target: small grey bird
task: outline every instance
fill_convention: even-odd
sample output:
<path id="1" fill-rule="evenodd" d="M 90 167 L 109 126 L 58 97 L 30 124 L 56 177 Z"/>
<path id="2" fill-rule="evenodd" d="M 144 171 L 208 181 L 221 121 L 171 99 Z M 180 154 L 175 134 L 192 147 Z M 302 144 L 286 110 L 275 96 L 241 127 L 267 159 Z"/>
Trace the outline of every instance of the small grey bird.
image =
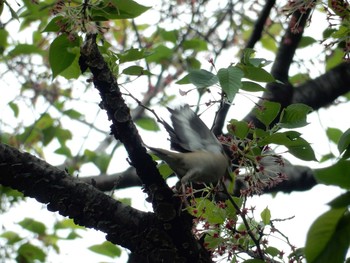
<path id="1" fill-rule="evenodd" d="M 223 147 L 216 137 L 196 114 L 192 111 L 187 104 L 177 109 L 168 109 L 171 114 L 172 127 L 163 120 L 163 124 L 170 136 L 171 148 L 178 152 L 174 152 L 158 148 L 148 147 L 154 154 L 167 163 L 180 179 L 182 184 L 189 182 L 200 183 L 215 183 L 230 171 L 230 161 L 228 157 L 225 153 Z"/>

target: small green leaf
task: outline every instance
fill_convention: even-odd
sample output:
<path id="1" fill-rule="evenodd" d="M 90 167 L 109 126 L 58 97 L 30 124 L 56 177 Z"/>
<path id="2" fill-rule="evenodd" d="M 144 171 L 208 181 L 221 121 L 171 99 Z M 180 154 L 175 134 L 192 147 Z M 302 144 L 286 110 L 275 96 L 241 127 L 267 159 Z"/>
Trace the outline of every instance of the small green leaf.
<path id="1" fill-rule="evenodd" d="M 70 110 L 66 110 L 62 112 L 64 114 L 68 116 L 73 119 L 79 120 L 83 118 L 82 117 L 83 115 L 79 112 L 73 109 L 68 109 Z"/>
<path id="2" fill-rule="evenodd" d="M 208 71 L 201 69 L 199 70 L 191 70 L 188 75 L 190 82 L 198 88 L 204 88 L 209 87 L 215 84 L 219 81 L 217 76 L 214 74 Z"/>
<path id="3" fill-rule="evenodd" d="M 328 71 L 338 65 L 343 62 L 344 51 L 340 48 L 335 48 L 337 49 L 333 50 L 331 54 L 326 57 L 326 64 L 325 62 L 326 67 L 326 71 Z"/>
<path id="4" fill-rule="evenodd" d="M 77 78 L 81 75 L 81 71 L 79 63 L 80 51 L 81 50 L 77 47 L 73 47 L 75 48 L 71 48 L 70 51 L 72 54 L 76 54 L 75 58 L 69 67 L 68 67 L 60 73 L 61 76 L 69 80 L 70 79 L 79 79 Z"/>
<path id="5" fill-rule="evenodd" d="M 214 234 L 218 234 L 213 231 L 213 233 L 209 233 L 206 235 L 205 235 L 204 239 L 206 246 L 207 249 L 214 249 L 216 248 L 225 241 L 222 237 L 214 235 Z"/>
<path id="6" fill-rule="evenodd" d="M 326 133 L 329 139 L 336 144 L 338 144 L 339 141 L 343 133 L 340 129 L 336 128 L 333 128 L 329 127 L 328 129 L 327 127 Z"/>
<path id="7" fill-rule="evenodd" d="M 54 152 L 54 153 L 62 155 L 68 157 L 72 157 L 72 154 L 70 148 L 66 147 L 68 146 L 62 145 L 60 146 L 62 147 L 57 148 Z"/>
<path id="8" fill-rule="evenodd" d="M 311 263 L 316 262 L 326 262 L 339 263 L 344 261 L 339 261 L 339 251 L 336 247 L 341 243 L 341 237 L 337 234 L 339 234 L 339 227 L 343 228 L 345 227 L 338 223 L 340 222 L 345 213 L 346 209 L 343 208 L 339 209 L 332 209 L 319 217 L 311 226 L 307 234 L 307 237 L 305 249 L 305 254 L 307 261 Z M 349 238 L 349 227 L 345 228 L 347 237 L 346 248 L 348 248 L 349 244 L 348 242 Z M 331 246 L 334 250 L 328 250 Z"/>
<path id="9" fill-rule="evenodd" d="M 13 49 L 9 52 L 9 56 L 12 57 L 23 55 L 44 54 L 44 51 L 37 46 L 36 45 L 28 44 L 17 44 L 14 49 Z"/>
<path id="10" fill-rule="evenodd" d="M 318 182 L 328 185 L 336 185 L 346 189 L 350 189 L 350 161 L 340 160 L 335 164 L 331 166 L 325 168 L 317 169 L 314 170 L 314 174 Z"/>
<path id="11" fill-rule="evenodd" d="M 119 58 L 119 63 L 123 63 L 133 61 L 139 60 L 145 58 L 150 55 L 152 54 L 144 49 L 138 49 L 132 48 L 128 50 L 127 50 L 123 53 L 117 54 L 118 60 Z"/>
<path id="12" fill-rule="evenodd" d="M 160 45 L 151 50 L 153 51 L 150 55 L 146 57 L 147 62 L 163 63 L 170 60 L 173 56 L 174 51 L 170 48 L 164 45 Z"/>
<path id="13" fill-rule="evenodd" d="M 5 231 L 7 232 L 3 232 L 0 236 L 1 238 L 5 238 L 7 240 L 7 244 L 10 245 L 12 245 L 22 240 L 22 239 L 18 234 L 18 233 L 11 231 Z"/>
<path id="14" fill-rule="evenodd" d="M 121 253 L 121 249 L 117 246 L 108 241 L 106 241 L 101 244 L 90 246 L 88 249 L 96 253 L 113 258 L 120 257 Z"/>
<path id="15" fill-rule="evenodd" d="M 9 101 L 9 105 L 13 112 L 14 112 L 14 116 L 17 117 L 18 117 L 19 112 L 19 108 L 17 104 L 11 101 L 10 103 Z"/>
<path id="16" fill-rule="evenodd" d="M 244 121 L 239 121 L 234 119 L 230 121 L 230 123 L 227 127 L 228 131 L 233 135 L 237 136 L 238 138 L 243 139 L 247 137 L 247 133 L 248 134 L 250 129 L 248 123 Z"/>
<path id="17" fill-rule="evenodd" d="M 105 1 L 100 1 L 98 5 L 92 5 L 91 10 L 91 16 L 94 21 L 104 21 L 112 19 L 128 19 L 137 17 L 149 9 L 150 7 L 143 6 L 132 0 L 103 0 Z"/>
<path id="18" fill-rule="evenodd" d="M 54 227 L 55 230 L 62 229 L 78 229 L 85 230 L 87 229 L 81 226 L 77 225 L 76 225 L 72 219 L 63 219 L 55 224 Z"/>
<path id="19" fill-rule="evenodd" d="M 260 259 L 249 259 L 242 262 L 243 263 L 265 263 L 265 261 Z"/>
<path id="20" fill-rule="evenodd" d="M 111 159 L 112 156 L 109 154 L 101 153 L 97 155 L 93 162 L 99 169 L 101 173 L 106 173 L 110 163 Z"/>
<path id="21" fill-rule="evenodd" d="M 67 21 L 67 19 L 66 19 L 61 16 L 56 16 L 49 22 L 43 30 L 42 32 L 59 32 L 60 30 L 60 26 L 59 28 L 58 23 L 62 24 L 63 26 Z"/>
<path id="22" fill-rule="evenodd" d="M 131 66 L 126 68 L 122 71 L 123 74 L 130 75 L 138 76 L 145 75 L 152 75 L 149 71 L 144 69 L 143 67 L 134 65 L 135 66 Z"/>
<path id="23" fill-rule="evenodd" d="M 18 262 L 34 262 L 38 261 L 41 262 L 45 262 L 46 256 L 46 255 L 42 249 L 29 243 L 24 243 L 26 244 L 21 245 L 17 251 L 18 255 L 19 258 L 23 260 L 19 260 Z"/>
<path id="24" fill-rule="evenodd" d="M 45 224 L 42 223 L 31 218 L 26 218 L 24 219 L 18 223 L 21 226 L 25 229 L 37 234 L 42 235 L 44 235 L 46 231 L 46 228 Z"/>
<path id="25" fill-rule="evenodd" d="M 241 59 L 241 63 L 243 63 L 245 65 L 251 65 L 250 61 L 251 57 L 255 54 L 255 50 L 254 50 L 250 48 L 247 48 L 243 50 L 243 54 Z"/>
<path id="26" fill-rule="evenodd" d="M 140 127 L 145 130 L 154 131 L 158 131 L 160 130 L 158 125 L 156 121 L 153 118 L 145 117 L 143 118 L 137 119 L 135 123 Z"/>
<path id="27" fill-rule="evenodd" d="M 265 91 L 265 88 L 264 88 L 260 85 L 254 82 L 248 81 L 241 81 L 242 85 L 241 89 L 246 91 L 249 92 L 256 92 Z"/>
<path id="28" fill-rule="evenodd" d="M 290 144 L 284 145 L 288 148 L 289 152 L 290 153 L 296 157 L 302 160 L 309 161 L 317 161 L 315 154 L 311 146 L 305 139 L 301 138 L 298 138 L 294 140 Z"/>
<path id="29" fill-rule="evenodd" d="M 316 160 L 316 158 L 313 150 L 309 143 L 307 141 L 300 137 L 300 133 L 293 131 L 289 131 L 281 133 L 276 133 L 263 137 L 259 144 L 261 146 L 269 144 L 273 144 L 282 145 L 288 148 L 289 152 L 294 155 L 294 156 L 303 160 L 311 161 L 312 160 Z"/>
<path id="30" fill-rule="evenodd" d="M 188 50 L 188 49 L 196 51 L 203 51 L 208 50 L 207 43 L 207 42 L 201 39 L 192 39 L 188 40 L 185 40 L 182 44 L 184 50 Z"/>
<path id="31" fill-rule="evenodd" d="M 189 74 L 188 74 L 182 78 L 174 83 L 177 83 L 175 84 L 181 85 L 190 84 L 191 82 L 189 78 Z"/>
<path id="32" fill-rule="evenodd" d="M 343 194 L 342 194 L 334 199 L 330 202 L 327 204 L 329 205 L 333 208 L 344 208 L 349 206 L 350 204 L 350 193 L 349 191 Z"/>
<path id="33" fill-rule="evenodd" d="M 256 107 L 254 111 L 258 120 L 261 121 L 267 128 L 273 122 L 278 115 L 280 111 L 280 107 L 281 107 L 279 103 L 275 102 L 268 101 L 264 101 L 259 107 Z"/>
<path id="34" fill-rule="evenodd" d="M 261 213 L 260 215 L 263 223 L 265 224 L 263 225 L 268 225 L 270 224 L 271 214 L 270 210 L 269 210 L 267 206 Z"/>
<path id="35" fill-rule="evenodd" d="M 59 125 L 56 129 L 56 138 L 62 146 L 63 145 L 67 142 L 65 141 L 72 139 L 72 134 L 70 130 L 61 128 Z"/>
<path id="36" fill-rule="evenodd" d="M 299 104 L 292 104 L 283 110 L 280 119 L 279 125 L 283 128 L 290 128 L 288 129 L 302 127 L 308 124 L 306 120 L 307 114 L 311 112 L 312 108 L 304 104 L 303 104 L 297 103 Z"/>
<path id="37" fill-rule="evenodd" d="M 172 169 L 170 168 L 168 164 L 164 163 L 160 163 L 162 164 L 158 165 L 158 169 L 163 178 L 166 179 L 171 175 L 174 173 Z"/>
<path id="38" fill-rule="evenodd" d="M 178 38 L 179 32 L 178 30 L 172 30 L 168 31 L 162 28 L 159 29 L 159 34 L 162 38 L 163 40 L 168 41 L 172 43 L 176 43 Z"/>
<path id="39" fill-rule="evenodd" d="M 317 41 L 313 38 L 309 36 L 303 36 L 300 41 L 298 47 L 298 48 L 302 49 L 300 48 L 304 48 L 311 45 L 315 43 L 317 43 Z"/>
<path id="40" fill-rule="evenodd" d="M 264 69 L 262 68 L 251 66 L 240 66 L 244 73 L 244 77 L 251 80 L 259 82 L 274 82 L 275 80 L 275 78 L 269 73 Z"/>
<path id="41" fill-rule="evenodd" d="M 226 68 L 222 68 L 218 70 L 217 76 L 219 80 L 221 88 L 222 88 L 226 95 L 229 102 L 232 102 L 236 94 L 241 87 L 242 86 L 241 82 L 242 76 L 243 78 L 243 73 L 239 68 L 230 66 L 230 67 Z"/>
<path id="42" fill-rule="evenodd" d="M 280 254 L 280 250 L 274 247 L 269 246 L 269 247 L 266 248 L 265 251 L 267 253 L 273 257 L 275 257 L 279 255 Z"/>
<path id="43" fill-rule="evenodd" d="M 75 47 L 79 48 L 80 40 L 78 37 L 71 41 L 68 39 L 67 35 L 63 34 L 59 36 L 51 43 L 49 53 L 49 59 L 50 65 L 52 69 L 53 78 L 56 78 L 55 77 L 66 69 L 69 68 L 74 61 L 77 55 L 77 53 L 72 51 Z"/>
<path id="44" fill-rule="evenodd" d="M 349 150 L 350 148 L 350 128 L 344 132 L 340 138 L 338 144 L 338 149 L 340 154 L 342 154 L 345 150 Z"/>

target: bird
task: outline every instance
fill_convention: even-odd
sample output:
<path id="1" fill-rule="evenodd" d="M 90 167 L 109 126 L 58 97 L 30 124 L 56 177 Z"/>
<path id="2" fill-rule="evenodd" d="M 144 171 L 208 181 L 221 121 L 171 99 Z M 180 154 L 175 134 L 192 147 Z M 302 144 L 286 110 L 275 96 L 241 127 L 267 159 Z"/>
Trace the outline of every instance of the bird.
<path id="1" fill-rule="evenodd" d="M 170 151 L 162 148 L 148 147 L 152 153 L 167 163 L 179 178 L 182 184 L 193 183 L 203 183 L 208 184 L 217 182 L 224 176 L 229 174 L 230 168 L 230 159 L 226 154 L 222 145 L 215 136 L 190 107 L 186 104 L 175 109 L 167 108 L 171 115 L 172 126 L 163 120 L 162 123 L 170 136 L 171 149 L 175 151 Z"/>

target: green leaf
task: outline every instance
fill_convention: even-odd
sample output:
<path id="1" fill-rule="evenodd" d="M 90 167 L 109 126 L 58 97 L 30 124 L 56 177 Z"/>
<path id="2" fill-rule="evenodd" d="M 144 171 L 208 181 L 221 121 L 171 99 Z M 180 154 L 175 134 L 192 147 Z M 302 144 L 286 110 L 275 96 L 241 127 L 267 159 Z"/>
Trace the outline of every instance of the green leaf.
<path id="1" fill-rule="evenodd" d="M 309 161 L 317 161 L 315 154 L 312 148 L 308 142 L 304 139 L 302 138 L 298 138 L 294 140 L 290 144 L 284 145 L 288 148 L 289 152 L 290 153 L 296 157 L 302 160 Z"/>
<path id="2" fill-rule="evenodd" d="M 59 220 L 56 224 L 55 222 L 54 228 L 55 230 L 62 229 L 80 229 L 85 230 L 87 229 L 81 226 L 77 225 L 76 225 L 72 219 L 64 219 L 60 221 Z"/>
<path id="3" fill-rule="evenodd" d="M 264 34 L 261 39 L 260 41 L 263 47 L 266 49 L 275 53 L 277 49 L 276 40 L 270 35 Z"/>
<path id="4" fill-rule="evenodd" d="M 58 23 L 62 24 L 63 25 L 68 21 L 67 19 L 61 16 L 56 16 L 49 22 L 43 30 L 42 32 L 59 32 L 60 30 L 60 26 L 59 28 Z"/>
<path id="5" fill-rule="evenodd" d="M 18 234 L 18 233 L 11 231 L 5 231 L 7 232 L 3 232 L 0 236 L 1 238 L 5 238 L 7 240 L 7 244 L 10 245 L 12 245 L 22 240 L 22 239 Z"/>
<path id="6" fill-rule="evenodd" d="M 63 145 L 64 145 L 66 141 L 72 139 L 72 134 L 70 130 L 61 128 L 59 125 L 56 129 L 56 137 L 60 144 Z"/>
<path id="7" fill-rule="evenodd" d="M 61 145 L 61 147 L 57 148 L 54 152 L 54 153 L 62 155 L 68 157 L 72 157 L 72 154 L 70 148 L 69 148 L 65 145 Z"/>
<path id="8" fill-rule="evenodd" d="M 221 88 L 222 88 L 226 95 L 229 102 L 232 102 L 236 94 L 241 87 L 242 86 L 241 82 L 242 76 L 243 78 L 243 73 L 239 68 L 230 66 L 231 67 L 225 68 L 227 69 L 222 68 L 218 70 L 217 76 L 219 80 Z"/>
<path id="9" fill-rule="evenodd" d="M 17 117 L 18 117 L 19 112 L 19 108 L 17 104 L 11 101 L 10 103 L 9 101 L 9 105 L 13 112 L 14 112 L 14 116 Z"/>
<path id="10" fill-rule="evenodd" d="M 326 64 L 325 62 L 326 67 L 326 71 L 328 71 L 338 65 L 343 62 L 344 51 L 342 49 L 338 48 L 334 50 L 333 50 L 331 54 L 326 57 Z"/>
<path id="11" fill-rule="evenodd" d="M 214 224 L 222 224 L 225 220 L 227 216 L 226 210 L 218 206 L 218 204 L 214 203 L 211 201 L 207 199 L 203 198 L 196 198 L 196 205 L 194 206 L 190 206 L 187 208 L 189 213 L 196 217 L 200 217 L 207 220 L 209 223 Z"/>
<path id="12" fill-rule="evenodd" d="M 158 125 L 156 121 L 153 118 L 145 117 L 143 118 L 137 119 L 135 123 L 140 127 L 145 130 L 154 131 L 158 131 L 160 130 Z"/>
<path id="13" fill-rule="evenodd" d="M 343 133 L 340 129 L 336 128 L 333 128 L 329 127 L 328 129 L 327 127 L 326 133 L 329 139 L 336 144 L 338 144 L 339 141 Z"/>
<path id="14" fill-rule="evenodd" d="M 279 124 L 278 125 L 283 128 L 289 128 L 289 129 L 293 128 L 297 128 L 305 126 L 308 124 L 306 120 L 307 114 L 311 112 L 312 108 L 304 104 L 296 103 L 298 104 L 292 104 L 290 105 L 282 111 Z"/>
<path id="15" fill-rule="evenodd" d="M 15 57 L 21 55 L 28 55 L 37 54 L 41 55 L 45 53 L 44 52 L 42 49 L 35 45 L 29 44 L 17 44 L 14 49 L 13 49 L 9 52 L 9 56 L 11 57 Z"/>
<path id="16" fill-rule="evenodd" d="M 0 54 L 4 54 L 3 53 L 5 49 L 8 45 L 8 41 L 7 40 L 9 33 L 4 28 L 0 28 Z"/>
<path id="17" fill-rule="evenodd" d="M 259 82 L 271 82 L 275 81 L 275 78 L 269 73 L 264 69 L 262 68 L 251 66 L 240 66 L 244 73 L 244 77 L 251 80 Z"/>
<path id="18" fill-rule="evenodd" d="M 209 87 L 215 84 L 219 81 L 217 76 L 214 74 L 208 71 L 202 69 L 198 70 L 194 69 L 196 70 L 191 70 L 188 75 L 190 82 L 198 88 L 204 88 Z"/>
<path id="19" fill-rule="evenodd" d="M 82 119 L 83 116 L 82 113 L 79 112 L 73 109 L 68 109 L 70 110 L 66 110 L 62 112 L 62 113 L 66 115 L 72 119 L 74 119 L 78 120 Z"/>
<path id="20" fill-rule="evenodd" d="M 106 21 L 112 19 L 127 19 L 134 18 L 140 15 L 151 8 L 149 7 L 143 6 L 134 1 L 130 0 L 103 0 L 97 5 L 92 5 L 91 10 L 91 16 L 94 21 Z"/>
<path id="21" fill-rule="evenodd" d="M 308 80 L 310 80 L 310 75 L 306 73 L 298 73 L 294 75 L 289 77 L 289 82 L 294 85 L 296 85 L 306 82 Z"/>
<path id="22" fill-rule="evenodd" d="M 67 68 L 61 72 L 60 73 L 61 76 L 69 80 L 70 79 L 79 79 L 77 78 L 81 75 L 81 71 L 79 63 L 80 51 L 81 50 L 77 47 L 73 47 L 75 48 L 71 48 L 70 50 L 72 54 L 76 54 L 75 58 L 68 68 Z"/>
<path id="23" fill-rule="evenodd" d="M 175 83 L 179 85 L 190 84 L 191 82 L 189 78 L 189 74 L 188 74 L 179 80 L 175 82 Z"/>
<path id="24" fill-rule="evenodd" d="M 111 159 L 112 156 L 109 154 L 99 153 L 94 160 L 94 164 L 98 167 L 101 172 L 102 173 L 106 173 L 110 163 Z"/>
<path id="25" fill-rule="evenodd" d="M 198 60 L 194 57 L 189 57 L 187 58 L 186 59 L 186 64 L 189 69 L 200 69 L 201 65 L 200 61 Z"/>
<path id="26" fill-rule="evenodd" d="M 34 262 L 36 261 L 45 262 L 46 256 L 46 255 L 42 249 L 29 243 L 24 243 L 26 244 L 21 245 L 17 251 L 18 255 L 18 259 L 17 257 L 18 262 Z"/>
<path id="27" fill-rule="evenodd" d="M 132 48 L 128 50 L 127 50 L 123 53 L 117 55 L 119 60 L 119 63 L 123 63 L 133 61 L 139 60 L 145 58 L 151 54 L 152 53 L 148 52 L 144 49 L 138 49 Z"/>
<path id="28" fill-rule="evenodd" d="M 349 206 L 350 204 L 350 193 L 349 191 L 337 197 L 327 204 L 329 205 L 333 208 L 345 208 Z"/>
<path id="29" fill-rule="evenodd" d="M 279 103 L 275 102 L 268 101 L 264 101 L 260 107 L 256 107 L 254 110 L 255 113 L 258 120 L 262 122 L 266 127 L 270 127 L 269 126 L 272 122 L 278 115 L 280 111 L 280 107 L 281 107 Z"/>
<path id="30" fill-rule="evenodd" d="M 228 131 L 233 135 L 238 137 L 238 138 L 242 139 L 246 138 L 248 134 L 250 129 L 248 123 L 244 121 L 240 121 L 233 119 L 232 119 L 227 127 Z"/>
<path id="31" fill-rule="evenodd" d="M 328 185 L 336 185 L 346 189 L 350 189 L 350 161 L 340 160 L 335 164 L 331 166 L 325 168 L 317 169 L 314 170 L 314 174 L 318 182 Z"/>
<path id="32" fill-rule="evenodd" d="M 264 136 L 259 144 L 261 146 L 269 144 L 273 144 L 282 145 L 288 148 L 289 152 L 295 156 L 296 157 L 307 161 L 316 160 L 316 158 L 313 150 L 309 143 L 307 141 L 300 137 L 300 133 L 293 131 L 289 131 L 281 133 L 276 133 Z"/>
<path id="33" fill-rule="evenodd" d="M 249 259 L 242 262 L 243 263 L 265 263 L 265 261 L 260 259 Z"/>
<path id="34" fill-rule="evenodd" d="M 260 215 L 263 223 L 265 224 L 263 225 L 268 225 L 270 224 L 271 214 L 270 210 L 269 210 L 267 206 L 261 213 Z"/>
<path id="35" fill-rule="evenodd" d="M 308 232 L 305 249 L 305 254 L 307 262 L 311 263 L 315 262 L 320 263 L 328 263 L 326 262 L 339 263 L 344 262 L 346 252 L 349 246 L 350 228 L 349 216 L 345 217 L 344 216 L 346 209 L 343 208 L 339 209 L 332 209 L 319 217 L 311 226 Z"/>
<path id="36" fill-rule="evenodd" d="M 152 75 L 152 73 L 148 72 L 150 71 L 144 69 L 143 67 L 134 65 L 135 66 L 131 66 L 126 68 L 122 71 L 123 74 L 130 75 L 138 76 L 145 75 Z"/>
<path id="37" fill-rule="evenodd" d="M 172 58 L 174 54 L 173 55 L 174 51 L 173 50 L 163 45 L 159 45 L 152 50 L 153 52 L 146 58 L 147 62 L 163 63 L 166 62 Z"/>
<path id="38" fill-rule="evenodd" d="M 172 169 L 170 168 L 168 164 L 164 163 L 160 163 L 162 164 L 158 165 L 158 169 L 163 178 L 166 179 L 171 175 L 174 173 Z"/>
<path id="39" fill-rule="evenodd" d="M 218 234 L 213 231 L 213 233 L 207 233 L 209 234 L 205 235 L 204 240 L 207 249 L 214 249 L 216 248 L 225 241 L 222 237 L 214 235 L 214 234 Z"/>
<path id="40" fill-rule="evenodd" d="M 298 48 L 302 49 L 300 48 L 304 48 L 311 45 L 315 43 L 317 43 L 317 41 L 313 38 L 309 36 L 303 36 L 300 41 L 298 47 Z"/>
<path id="41" fill-rule="evenodd" d="M 255 50 L 254 50 L 250 48 L 247 48 L 243 50 L 243 54 L 241 59 L 241 63 L 243 63 L 245 65 L 251 65 L 250 61 L 251 57 L 255 54 Z"/>
<path id="42" fill-rule="evenodd" d="M 273 257 L 275 257 L 279 255 L 280 254 L 280 250 L 274 247 L 269 246 L 269 247 L 266 248 L 265 251 L 267 253 Z"/>
<path id="43" fill-rule="evenodd" d="M 241 81 L 242 85 L 241 89 L 246 91 L 249 92 L 256 92 L 265 91 L 265 88 L 264 88 L 260 85 L 254 82 L 248 81 Z"/>
<path id="44" fill-rule="evenodd" d="M 344 132 L 340 138 L 338 144 L 338 149 L 340 154 L 342 154 L 345 150 L 349 150 L 350 148 L 350 128 Z"/>
<path id="45" fill-rule="evenodd" d="M 101 244 L 90 246 L 88 249 L 96 253 L 113 258 L 119 257 L 121 254 L 121 249 L 117 246 L 108 241 L 106 241 Z"/>
<path id="46" fill-rule="evenodd" d="M 168 31 L 162 28 L 159 28 L 159 34 L 162 38 L 163 40 L 168 41 L 172 43 L 176 43 L 178 38 L 179 32 L 178 30 L 172 30 Z"/>
<path id="47" fill-rule="evenodd" d="M 31 218 L 26 218 L 24 219 L 18 223 L 21 226 L 25 229 L 37 234 L 42 235 L 44 235 L 46 231 L 46 226 L 42 223 Z"/>
<path id="48" fill-rule="evenodd" d="M 51 43 L 49 53 L 49 59 L 50 65 L 52 69 L 53 78 L 56 78 L 55 77 L 66 69 L 69 68 L 74 61 L 77 55 L 77 53 L 72 51 L 75 47 L 79 48 L 80 40 L 78 37 L 71 41 L 68 39 L 67 35 L 63 34 L 59 36 Z"/>
<path id="49" fill-rule="evenodd" d="M 207 42 L 201 39 L 191 39 L 189 40 L 185 40 L 182 44 L 183 49 L 186 50 L 187 50 L 202 51 L 208 50 L 207 43 Z"/>

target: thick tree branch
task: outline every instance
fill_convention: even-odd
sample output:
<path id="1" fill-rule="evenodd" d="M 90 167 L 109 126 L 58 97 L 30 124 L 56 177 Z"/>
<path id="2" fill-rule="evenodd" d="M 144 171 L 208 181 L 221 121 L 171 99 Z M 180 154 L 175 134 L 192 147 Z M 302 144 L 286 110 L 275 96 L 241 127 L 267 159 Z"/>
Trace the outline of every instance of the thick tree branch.
<path id="1" fill-rule="evenodd" d="M 143 220 L 147 221 L 155 219 L 153 215 L 139 211 L 123 204 L 100 191 L 91 185 L 85 183 L 78 179 L 68 175 L 65 171 L 60 170 L 37 158 L 27 153 L 23 153 L 12 147 L 0 143 L 0 167 L 1 171 L 0 184 L 7 186 L 22 192 L 26 196 L 34 198 L 38 201 L 47 205 L 48 210 L 53 211 L 58 211 L 61 215 L 73 218 L 74 222 L 82 226 L 99 230 L 107 234 L 107 239 L 113 239 L 113 242 L 130 249 L 135 248 L 142 237 L 139 229 L 143 224 Z M 130 236 L 136 237 L 134 239 L 122 238 Z"/>
<path id="2" fill-rule="evenodd" d="M 316 110 L 329 105 L 334 102 L 334 100 L 350 91 L 350 63 L 345 62 L 335 67 L 324 74 L 312 80 L 310 80 L 302 84 L 295 89 L 293 98 L 291 103 L 303 103 L 311 107 Z"/>
<path id="3" fill-rule="evenodd" d="M 155 213 L 158 220 L 162 221 L 162 230 L 175 245 L 177 249 L 175 256 L 189 261 L 204 262 L 210 262 L 211 260 L 205 249 L 197 242 L 192 234 L 192 222 L 191 218 L 187 212 L 180 212 L 181 202 L 180 198 L 175 196 L 159 173 L 154 162 L 151 157 L 147 154 L 137 130 L 133 122 L 128 108 L 123 99 L 116 80 L 98 49 L 96 42 L 96 35 L 88 34 L 81 50 L 80 65 L 82 69 L 89 68 L 93 75 L 93 82 L 95 87 L 99 90 L 102 100 L 101 107 L 107 111 L 108 118 L 112 121 L 111 131 L 115 138 L 121 141 L 124 145 L 128 153 L 132 166 L 134 166 L 139 177 L 142 182 L 152 204 Z"/>

